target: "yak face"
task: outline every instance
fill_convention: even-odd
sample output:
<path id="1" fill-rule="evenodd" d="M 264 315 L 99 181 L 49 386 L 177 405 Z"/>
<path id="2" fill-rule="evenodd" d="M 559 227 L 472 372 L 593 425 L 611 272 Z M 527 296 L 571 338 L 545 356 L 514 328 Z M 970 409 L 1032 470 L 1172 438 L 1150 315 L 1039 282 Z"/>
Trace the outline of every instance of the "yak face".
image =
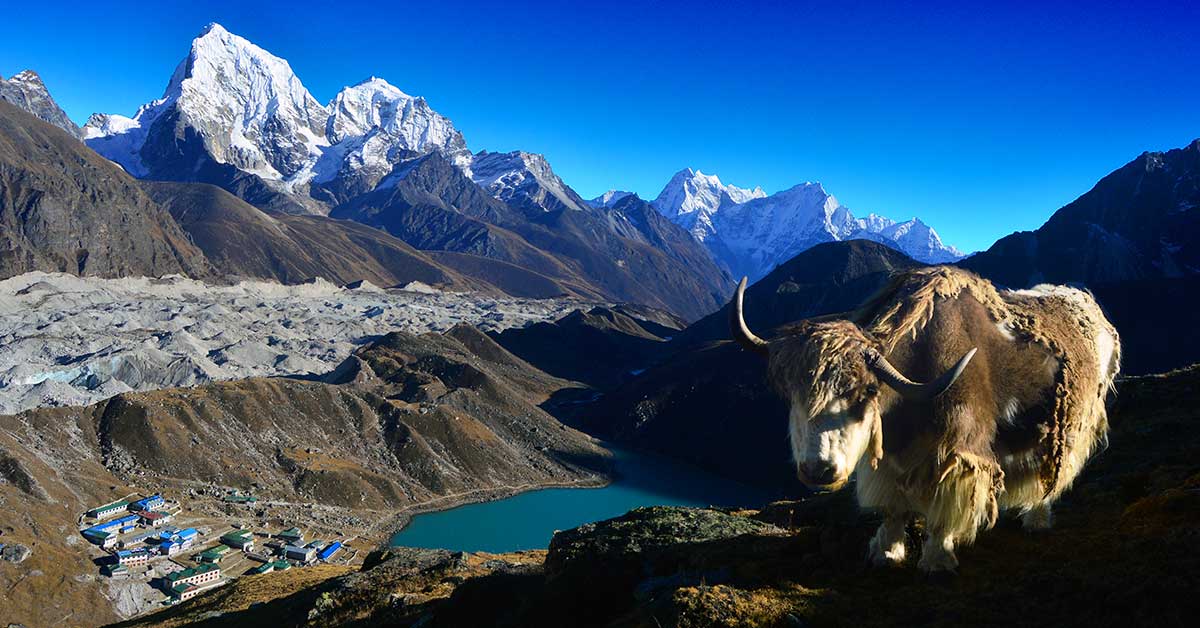
<path id="1" fill-rule="evenodd" d="M 746 325 L 742 307 L 748 278 L 742 277 L 730 307 L 730 328 L 733 339 L 746 349 L 768 360 L 768 376 L 774 389 L 790 403 L 790 439 L 799 478 L 812 488 L 837 489 L 844 485 L 870 447 L 872 468 L 882 459 L 882 427 L 879 400 L 880 384 L 897 393 L 901 399 L 918 403 L 928 403 L 951 387 L 977 352 L 973 348 L 935 379 L 926 383 L 913 381 L 898 371 L 882 353 L 882 347 L 851 321 L 805 321 L 781 330 L 777 338 L 769 342 L 757 336 Z"/>
<path id="2" fill-rule="evenodd" d="M 791 448 L 799 479 L 811 489 L 837 490 L 842 487 L 867 450 L 875 430 L 878 414 L 869 403 L 852 404 L 843 399 L 837 399 L 827 407 L 826 412 L 810 418 L 802 401 L 792 400 L 789 416 L 789 432 Z"/>
<path id="3" fill-rule="evenodd" d="M 836 490 L 844 485 L 870 447 L 880 428 L 879 382 L 866 363 L 870 344 L 855 325 L 842 321 L 807 325 L 799 333 L 771 342 L 768 368 L 770 381 L 776 392 L 790 404 L 789 433 L 791 448 L 799 479 L 810 488 Z"/>

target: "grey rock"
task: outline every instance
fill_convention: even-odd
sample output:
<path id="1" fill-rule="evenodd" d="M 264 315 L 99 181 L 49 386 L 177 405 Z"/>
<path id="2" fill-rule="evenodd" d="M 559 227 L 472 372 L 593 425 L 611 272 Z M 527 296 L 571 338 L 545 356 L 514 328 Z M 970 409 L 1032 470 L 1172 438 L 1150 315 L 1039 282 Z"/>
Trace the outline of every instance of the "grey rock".
<path id="1" fill-rule="evenodd" d="M 81 130 L 67 115 L 51 96 L 40 76 L 31 70 L 25 70 L 6 80 L 0 75 L 0 100 L 4 100 L 32 114 L 41 119 L 62 129 L 77 139 L 82 139 Z"/>
<path id="2" fill-rule="evenodd" d="M 20 563 L 26 560 L 32 554 L 32 550 L 26 545 L 14 543 L 15 544 L 6 544 L 0 551 L 0 559 L 14 563 Z"/>

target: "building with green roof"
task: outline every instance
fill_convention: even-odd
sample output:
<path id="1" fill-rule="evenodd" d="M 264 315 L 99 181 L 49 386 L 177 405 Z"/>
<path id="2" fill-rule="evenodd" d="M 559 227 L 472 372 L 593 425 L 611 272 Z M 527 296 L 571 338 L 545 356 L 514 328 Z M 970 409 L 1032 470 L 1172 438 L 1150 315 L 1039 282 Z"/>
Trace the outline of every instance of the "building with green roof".
<path id="1" fill-rule="evenodd" d="M 190 584 L 199 585 L 218 580 L 220 576 L 221 571 L 219 566 L 212 564 L 205 564 L 168 574 L 162 578 L 170 589 L 183 584 Z"/>
<path id="2" fill-rule="evenodd" d="M 206 563 L 217 563 L 225 557 L 231 548 L 225 545 L 218 545 L 200 553 L 199 558 L 198 557 L 199 562 Z"/>
<path id="3" fill-rule="evenodd" d="M 100 519 L 122 512 L 127 511 L 130 501 L 122 499 L 89 510 L 86 514 L 88 517 Z"/>
<path id="4" fill-rule="evenodd" d="M 252 550 L 254 542 L 254 535 L 248 530 L 233 530 L 221 536 L 220 541 L 225 545 L 247 551 Z"/>

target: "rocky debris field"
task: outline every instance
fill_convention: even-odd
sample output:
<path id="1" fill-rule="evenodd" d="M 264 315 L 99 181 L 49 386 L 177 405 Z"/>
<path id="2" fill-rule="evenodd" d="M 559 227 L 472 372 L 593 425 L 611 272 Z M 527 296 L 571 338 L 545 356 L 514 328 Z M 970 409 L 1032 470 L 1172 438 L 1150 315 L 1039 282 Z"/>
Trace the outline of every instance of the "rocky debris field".
<path id="1" fill-rule="evenodd" d="M 902 569 L 868 567 L 864 551 L 879 519 L 856 508 L 851 490 L 771 505 L 760 511 L 652 507 L 556 534 L 547 551 L 495 555 L 395 548 L 369 556 L 360 572 L 330 578 L 319 583 L 246 578 L 222 590 L 128 624 L 140 626 L 243 626 L 581 626 L 710 628 L 828 626 L 1065 626 L 1190 626 L 1200 608 L 1195 593 L 1200 585 L 1200 444 L 1200 368 L 1120 382 L 1109 449 L 1099 454 L 1056 508 L 1055 528 L 1029 534 L 1010 516 L 961 553 L 958 574 L 933 577 L 920 573 L 911 562 Z M 920 523 L 913 521 L 908 531 L 911 561 L 919 554 Z"/>
<path id="2" fill-rule="evenodd" d="M 365 283 L 350 289 L 322 281 L 290 286 L 250 280 L 223 287 L 181 277 L 102 279 L 35 272 L 0 281 L 0 415 L 38 407 L 86 405 L 126 391 L 143 391 L 255 376 L 318 375 L 332 370 L 356 348 L 391 331 L 443 331 L 463 321 L 488 332 L 558 318 L 585 304 L 569 299 L 492 298 L 469 293 L 442 292 L 414 282 L 403 289 L 384 290 Z"/>

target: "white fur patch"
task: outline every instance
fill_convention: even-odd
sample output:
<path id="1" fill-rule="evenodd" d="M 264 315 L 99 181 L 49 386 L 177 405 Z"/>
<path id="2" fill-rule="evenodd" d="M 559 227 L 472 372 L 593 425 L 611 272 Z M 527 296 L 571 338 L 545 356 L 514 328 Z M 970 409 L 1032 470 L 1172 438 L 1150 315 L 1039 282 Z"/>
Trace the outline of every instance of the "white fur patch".
<path id="1" fill-rule="evenodd" d="M 1016 417 L 1020 413 L 1021 409 L 1019 402 L 1016 398 L 1009 398 L 1004 404 L 1001 410 L 1001 419 L 1010 425 L 1013 425 Z"/>
<path id="2" fill-rule="evenodd" d="M 1099 378 L 1102 382 L 1107 381 L 1115 351 L 1115 340 L 1108 330 L 1102 327 L 1099 332 L 1096 341 L 1099 369 Z"/>

